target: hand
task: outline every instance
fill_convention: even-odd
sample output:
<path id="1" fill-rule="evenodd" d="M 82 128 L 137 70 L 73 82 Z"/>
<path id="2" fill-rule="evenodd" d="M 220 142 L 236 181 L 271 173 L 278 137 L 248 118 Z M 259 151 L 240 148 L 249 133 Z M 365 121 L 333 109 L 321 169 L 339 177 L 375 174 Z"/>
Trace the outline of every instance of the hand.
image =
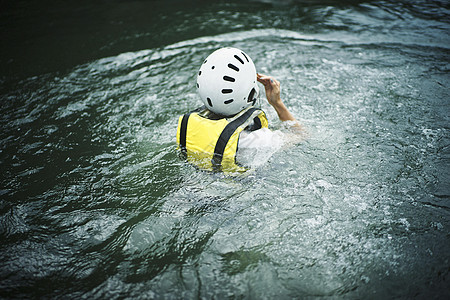
<path id="1" fill-rule="evenodd" d="M 270 105 L 272 105 L 276 111 L 280 120 L 283 121 L 294 121 L 292 127 L 296 129 L 298 133 L 304 133 L 304 129 L 298 122 L 282 101 L 280 97 L 280 82 L 271 76 L 260 74 L 257 73 L 257 80 L 264 85 L 267 99 Z"/>
<path id="2" fill-rule="evenodd" d="M 257 80 L 264 85 L 267 99 L 270 105 L 272 105 L 276 111 L 280 120 L 283 121 L 296 121 L 294 117 L 281 100 L 280 95 L 280 82 L 271 76 L 261 74 L 257 74 Z M 300 126 L 297 121 L 294 126 Z"/>
<path id="3" fill-rule="evenodd" d="M 264 85 L 267 99 L 269 103 L 270 104 L 275 107 L 281 104 L 282 102 L 280 96 L 280 82 L 278 81 L 274 78 L 273 77 L 261 74 L 257 74 L 257 80 Z"/>

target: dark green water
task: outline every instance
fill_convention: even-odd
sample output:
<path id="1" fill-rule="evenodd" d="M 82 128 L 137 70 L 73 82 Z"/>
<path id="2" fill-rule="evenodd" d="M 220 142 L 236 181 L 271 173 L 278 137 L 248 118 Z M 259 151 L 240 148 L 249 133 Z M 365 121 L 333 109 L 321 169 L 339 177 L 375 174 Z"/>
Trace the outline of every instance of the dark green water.
<path id="1" fill-rule="evenodd" d="M 34 1 L 1 2 L 0 87 L 1 123 L 0 146 L 1 181 L 0 192 L 0 298 L 35 298 L 250 299 L 446 299 L 450 292 L 450 140 L 449 133 L 450 103 L 450 5 L 448 1 L 321 1 L 250 1 L 220 2 L 203 1 L 193 4 L 186 1 Z M 177 158 L 175 135 L 178 116 L 200 104 L 195 88 L 195 75 L 202 61 L 213 50 L 226 46 L 240 47 L 252 57 L 259 72 L 272 74 L 282 82 L 282 98 L 309 131 L 308 140 L 278 149 L 262 166 L 243 177 L 233 178 L 200 172 Z M 262 101 L 273 130 L 286 131 L 268 104 Z"/>

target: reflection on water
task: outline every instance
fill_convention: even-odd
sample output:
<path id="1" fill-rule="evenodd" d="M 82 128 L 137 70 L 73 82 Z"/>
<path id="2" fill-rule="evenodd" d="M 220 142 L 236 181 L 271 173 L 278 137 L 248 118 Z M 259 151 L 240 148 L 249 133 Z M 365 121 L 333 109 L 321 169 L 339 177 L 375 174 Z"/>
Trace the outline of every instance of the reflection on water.
<path id="1" fill-rule="evenodd" d="M 194 8 L 181 3 L 178 8 L 157 6 L 161 12 L 154 21 L 144 20 L 144 11 L 159 2 L 138 1 L 131 3 L 80 4 L 79 12 L 89 15 L 98 13 L 108 20 L 124 20 L 125 27 L 135 23 L 134 29 L 112 33 L 111 56 L 100 50 L 90 56 L 79 52 L 58 67 L 58 63 L 35 62 L 44 42 L 58 37 L 58 31 L 45 38 L 36 36 L 30 70 L 20 71 L 20 64 L 9 63 L 1 82 L 1 150 L 0 231 L 1 237 L 0 296 L 6 298 L 54 297 L 87 298 L 125 297 L 142 298 L 349 298 L 442 297 L 448 294 L 449 250 L 449 152 L 448 5 L 439 1 L 377 2 L 292 1 L 272 6 L 269 1 L 212 4 Z M 194 85 L 197 67 L 212 50 L 226 45 L 241 48 L 251 55 L 258 70 L 276 76 L 281 82 L 284 101 L 308 129 L 308 140 L 281 148 L 262 165 L 239 179 L 201 172 L 184 163 L 176 154 L 175 135 L 178 116 L 200 104 Z M 273 130 L 286 130 L 263 98 L 259 105 L 266 111 Z M 84 27 L 78 30 L 88 39 L 103 31 L 95 27 L 91 36 Z M 131 41 L 133 49 L 120 48 L 122 41 Z M 53 8 L 64 16 L 69 6 Z M 70 26 L 63 20 L 55 17 L 56 24 Z M 8 10 L 10 17 L 19 13 L 17 8 Z M 96 49 L 99 45 L 94 43 L 80 47 Z M 77 38 L 66 38 L 76 44 Z M 153 24 L 145 30 L 143 24 Z"/>

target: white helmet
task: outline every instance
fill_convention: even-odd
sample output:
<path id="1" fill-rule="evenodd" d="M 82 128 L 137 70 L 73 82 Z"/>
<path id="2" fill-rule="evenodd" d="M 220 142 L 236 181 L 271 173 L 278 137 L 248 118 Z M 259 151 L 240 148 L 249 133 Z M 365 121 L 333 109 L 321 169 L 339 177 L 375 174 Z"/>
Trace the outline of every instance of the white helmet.
<path id="1" fill-rule="evenodd" d="M 226 47 L 217 50 L 208 56 L 200 68 L 197 78 L 197 85 L 198 93 L 208 109 L 219 115 L 226 116 L 231 116 L 250 106 L 255 104 L 257 98 L 259 93 L 256 76 L 256 69 L 253 62 L 249 56 L 239 49 Z"/>

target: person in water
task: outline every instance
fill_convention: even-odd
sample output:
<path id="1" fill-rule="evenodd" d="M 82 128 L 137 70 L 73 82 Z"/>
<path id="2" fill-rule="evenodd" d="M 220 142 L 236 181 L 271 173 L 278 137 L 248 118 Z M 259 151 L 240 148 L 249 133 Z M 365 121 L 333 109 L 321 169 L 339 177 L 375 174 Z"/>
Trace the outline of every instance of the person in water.
<path id="1" fill-rule="evenodd" d="M 237 159 L 242 151 L 246 149 L 270 146 L 278 136 L 268 128 L 268 121 L 264 112 L 255 106 L 259 93 L 258 81 L 263 84 L 268 102 L 276 111 L 281 121 L 289 121 L 296 129 L 301 129 L 300 125 L 282 101 L 280 95 L 280 82 L 273 77 L 257 73 L 254 63 L 248 55 L 239 49 L 227 47 L 216 50 L 206 58 L 201 66 L 197 76 L 197 90 L 204 104 L 205 105 L 180 117 L 178 122 L 177 137 L 177 143 L 181 152 L 186 159 L 201 169 L 228 172 L 240 172 L 248 170 Z"/>

